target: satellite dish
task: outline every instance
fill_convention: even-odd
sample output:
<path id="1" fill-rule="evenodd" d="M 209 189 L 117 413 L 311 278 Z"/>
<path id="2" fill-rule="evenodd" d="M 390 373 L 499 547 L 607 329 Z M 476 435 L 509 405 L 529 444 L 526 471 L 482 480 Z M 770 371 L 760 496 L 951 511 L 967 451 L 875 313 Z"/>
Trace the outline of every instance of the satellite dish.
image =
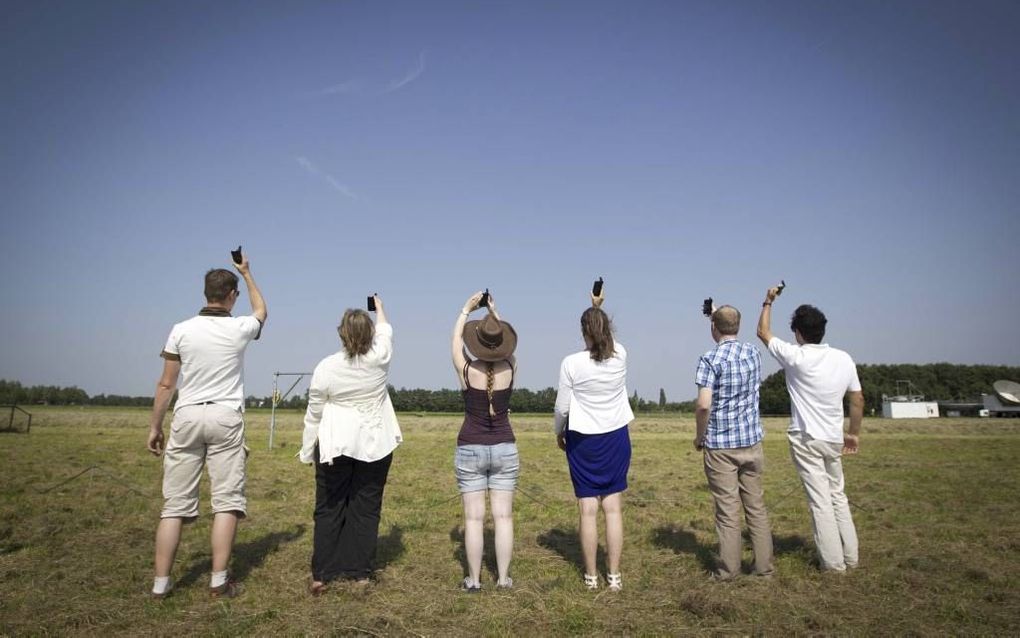
<path id="1" fill-rule="evenodd" d="M 1000 399 L 1006 404 L 1020 405 L 1020 383 L 1007 380 L 998 380 L 993 383 L 993 388 Z"/>

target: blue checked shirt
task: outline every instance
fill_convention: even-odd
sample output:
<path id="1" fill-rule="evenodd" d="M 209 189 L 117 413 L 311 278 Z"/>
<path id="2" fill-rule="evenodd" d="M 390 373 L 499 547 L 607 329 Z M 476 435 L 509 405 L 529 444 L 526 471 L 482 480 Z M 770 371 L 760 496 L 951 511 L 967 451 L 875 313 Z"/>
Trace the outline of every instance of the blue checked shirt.
<path id="1" fill-rule="evenodd" d="M 732 339 L 723 341 L 699 359 L 696 375 L 696 385 L 712 389 L 712 406 L 705 441 L 706 447 L 714 449 L 727 449 L 749 447 L 764 439 L 759 413 L 759 388 L 761 381 L 761 364 L 760 353 L 755 346 Z"/>

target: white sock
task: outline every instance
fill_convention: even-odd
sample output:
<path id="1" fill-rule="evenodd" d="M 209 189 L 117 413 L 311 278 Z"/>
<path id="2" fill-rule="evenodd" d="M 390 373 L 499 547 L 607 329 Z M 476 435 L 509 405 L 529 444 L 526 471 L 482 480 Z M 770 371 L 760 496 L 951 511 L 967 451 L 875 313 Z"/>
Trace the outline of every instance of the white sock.
<path id="1" fill-rule="evenodd" d="M 227 582 L 227 577 L 228 571 L 224 570 L 219 572 L 212 572 L 211 577 L 210 587 L 218 587 L 222 585 Z"/>
<path id="2" fill-rule="evenodd" d="M 152 593 L 157 594 L 164 594 L 169 590 L 170 586 L 170 576 L 166 577 L 155 577 L 153 587 Z"/>

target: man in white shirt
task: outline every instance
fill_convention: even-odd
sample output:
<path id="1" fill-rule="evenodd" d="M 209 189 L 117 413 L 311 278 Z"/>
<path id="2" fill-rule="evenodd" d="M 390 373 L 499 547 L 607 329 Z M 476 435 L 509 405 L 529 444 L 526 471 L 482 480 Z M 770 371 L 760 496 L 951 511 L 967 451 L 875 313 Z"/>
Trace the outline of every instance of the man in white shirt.
<path id="1" fill-rule="evenodd" d="M 845 493 L 841 454 L 857 454 L 864 404 L 863 395 L 855 364 L 847 353 L 822 343 L 827 320 L 821 311 L 809 304 L 796 308 L 790 324 L 798 345 L 783 341 L 771 334 L 771 307 L 779 293 L 779 288 L 769 288 L 759 320 L 757 333 L 772 355 L 783 367 L 791 403 L 791 421 L 788 432 L 792 459 L 805 488 L 814 529 L 814 537 L 822 570 L 840 572 L 858 565 L 858 539 Z M 844 433 L 843 396 L 849 399 L 850 415 L 848 432 Z"/>
<path id="2" fill-rule="evenodd" d="M 251 274 L 247 258 L 242 255 L 241 262 L 234 264 L 245 280 L 253 311 L 251 316 L 232 317 L 230 313 L 240 295 L 237 276 L 225 269 L 213 269 L 206 274 L 204 290 L 207 304 L 196 316 L 174 326 L 161 354 L 164 361 L 163 372 L 156 389 L 147 448 L 153 455 L 164 455 L 163 493 L 165 501 L 156 535 L 155 576 L 152 598 L 162 599 L 171 591 L 170 574 L 184 523 L 194 521 L 198 515 L 199 482 L 203 465 L 208 467 L 214 516 L 212 526 L 212 573 L 209 593 L 213 598 L 235 596 L 240 588 L 227 577 L 227 568 L 239 519 L 247 515 L 244 488 L 247 451 L 244 440 L 243 405 L 243 355 L 248 344 L 259 337 L 267 315 L 266 305 Z M 163 422 L 175 390 L 178 394 L 168 441 L 164 437 Z"/>

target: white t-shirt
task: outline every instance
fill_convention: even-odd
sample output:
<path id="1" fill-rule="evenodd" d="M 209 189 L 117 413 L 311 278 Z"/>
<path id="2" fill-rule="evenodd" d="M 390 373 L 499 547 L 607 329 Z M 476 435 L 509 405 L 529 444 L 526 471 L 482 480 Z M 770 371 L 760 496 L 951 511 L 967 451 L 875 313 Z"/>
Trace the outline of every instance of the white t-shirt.
<path id="1" fill-rule="evenodd" d="M 837 443 L 843 443 L 843 426 L 844 422 L 843 399 L 846 393 L 861 390 L 856 365 L 848 353 L 824 344 L 795 345 L 774 337 L 768 343 L 768 350 L 784 369 L 787 387 L 791 398 L 791 420 L 789 432 L 806 432 L 811 438 Z"/>
<path id="2" fill-rule="evenodd" d="M 595 362 L 587 350 L 572 354 L 566 357 L 561 364 L 558 393 L 555 405 L 555 430 L 557 434 L 562 433 L 569 417 L 569 430 L 584 434 L 601 434 L 613 431 L 629 424 L 634 418 L 629 402 L 626 384 L 627 354 L 622 344 L 617 340 L 614 345 L 615 354 L 602 362 Z"/>
<path id="3" fill-rule="evenodd" d="M 250 342 L 260 336 L 261 324 L 254 316 L 243 316 L 239 317 L 204 315 L 200 315 L 174 325 L 161 355 L 169 359 L 179 359 L 181 363 L 181 377 L 178 387 L 178 397 L 174 409 L 209 402 L 227 406 L 242 412 L 244 404 L 243 373 L 244 351 Z"/>
<path id="4" fill-rule="evenodd" d="M 313 463 L 316 443 L 319 443 L 319 462 L 328 463 L 337 457 L 344 456 L 366 462 L 374 462 L 390 454 L 402 442 L 402 435 L 388 391 L 388 373 L 393 351 L 393 329 L 389 323 L 376 324 L 372 347 L 367 353 L 349 359 L 344 349 L 323 359 L 315 368 L 309 389 L 309 401 L 304 421 L 303 442 L 299 457 L 302 462 Z"/>

